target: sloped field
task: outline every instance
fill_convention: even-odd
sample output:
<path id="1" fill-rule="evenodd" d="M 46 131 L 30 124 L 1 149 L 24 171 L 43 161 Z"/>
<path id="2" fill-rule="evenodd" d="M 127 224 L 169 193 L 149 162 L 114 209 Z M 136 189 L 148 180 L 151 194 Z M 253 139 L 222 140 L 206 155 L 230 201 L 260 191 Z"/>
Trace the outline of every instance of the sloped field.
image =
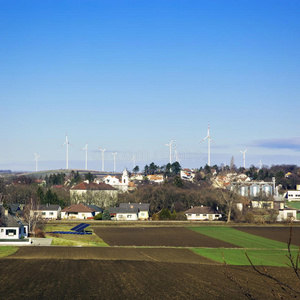
<path id="1" fill-rule="evenodd" d="M 183 227 L 147 227 L 143 228 L 133 227 L 96 227 L 92 229 L 103 241 L 111 246 L 145 246 L 164 247 L 162 246 L 171 247 L 190 247 L 229 248 L 236 248 L 238 246 L 204 235 L 198 233 Z"/>

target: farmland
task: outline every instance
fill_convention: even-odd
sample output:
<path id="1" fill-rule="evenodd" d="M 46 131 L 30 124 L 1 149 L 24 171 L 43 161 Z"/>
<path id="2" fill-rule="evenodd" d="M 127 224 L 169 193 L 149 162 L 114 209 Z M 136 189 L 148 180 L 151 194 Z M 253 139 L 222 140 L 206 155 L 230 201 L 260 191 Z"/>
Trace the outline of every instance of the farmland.
<path id="1" fill-rule="evenodd" d="M 271 289 L 276 293 L 281 294 L 280 287 L 267 278 L 262 278 L 249 266 L 244 253 L 245 249 L 256 265 L 264 262 L 270 274 L 296 287 L 297 280 L 289 268 L 275 266 L 282 266 L 286 249 L 286 245 L 283 240 L 289 232 L 289 227 L 275 227 L 270 230 L 265 227 L 258 228 L 254 227 L 233 228 L 217 226 L 195 227 L 191 229 L 182 227 L 139 227 L 95 226 L 93 230 L 109 247 L 66 247 L 62 246 L 42 247 L 20 247 L 16 253 L 0 259 L 0 295 L 6 299 L 85 299 L 89 298 L 116 299 L 243 299 L 244 293 L 236 284 L 227 278 L 228 271 L 241 286 L 246 288 L 257 299 L 269 299 L 272 295 Z M 300 233 L 300 228 L 293 228 L 293 240 L 298 241 Z M 222 262 L 222 253 L 230 265 L 227 269 Z M 289 298 L 283 293 L 285 299 Z"/>

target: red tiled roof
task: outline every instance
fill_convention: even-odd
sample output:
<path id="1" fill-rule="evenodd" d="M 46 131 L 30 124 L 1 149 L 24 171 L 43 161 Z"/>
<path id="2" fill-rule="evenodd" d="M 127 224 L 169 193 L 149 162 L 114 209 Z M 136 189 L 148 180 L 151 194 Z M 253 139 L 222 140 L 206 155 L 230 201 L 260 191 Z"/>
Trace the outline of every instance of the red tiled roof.
<path id="1" fill-rule="evenodd" d="M 75 205 L 71 205 L 63 209 L 61 212 L 92 212 L 96 211 L 82 204 L 73 204 Z"/>
<path id="2" fill-rule="evenodd" d="M 98 183 L 88 183 L 82 182 L 71 188 L 71 190 L 116 190 L 115 188 L 108 184 L 102 183 L 96 184 Z"/>

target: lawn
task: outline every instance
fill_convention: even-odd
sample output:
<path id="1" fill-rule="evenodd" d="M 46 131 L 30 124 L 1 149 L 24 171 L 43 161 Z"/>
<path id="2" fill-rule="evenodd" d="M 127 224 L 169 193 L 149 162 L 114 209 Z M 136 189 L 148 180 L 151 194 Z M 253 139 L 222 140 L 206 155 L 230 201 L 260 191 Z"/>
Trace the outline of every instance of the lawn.
<path id="1" fill-rule="evenodd" d="M 250 249 L 246 251 L 243 249 L 221 249 L 213 248 L 215 249 L 203 248 L 194 248 L 191 250 L 200 255 L 205 257 L 219 262 L 223 262 L 223 255 L 227 264 L 232 265 L 250 265 L 245 253 L 246 252 L 254 265 L 272 266 L 287 267 L 288 259 L 286 256 L 288 254 L 287 250 L 252 250 Z M 293 249 L 292 253 L 294 257 L 297 257 L 297 251 Z"/>
<path id="2" fill-rule="evenodd" d="M 50 245 L 71 246 L 88 246 L 105 247 L 109 246 L 105 242 L 94 233 L 94 231 L 92 235 L 60 234 L 54 234 L 48 233 L 46 232 L 57 231 L 68 231 L 76 225 L 72 226 L 61 225 L 63 226 L 55 225 L 48 225 L 48 223 L 45 227 L 46 237 L 48 238 L 52 238 L 52 244 Z"/>
<path id="3" fill-rule="evenodd" d="M 258 249 L 286 249 L 287 245 L 284 243 L 254 235 L 240 231 L 230 227 L 218 227 L 208 226 L 206 227 L 193 227 L 189 228 L 189 229 L 208 236 L 230 243 L 243 248 Z M 297 249 L 297 246 L 291 246 L 292 249 Z"/>
<path id="4" fill-rule="evenodd" d="M 0 257 L 5 257 L 13 254 L 18 251 L 18 247 L 12 246 L 0 246 Z"/>

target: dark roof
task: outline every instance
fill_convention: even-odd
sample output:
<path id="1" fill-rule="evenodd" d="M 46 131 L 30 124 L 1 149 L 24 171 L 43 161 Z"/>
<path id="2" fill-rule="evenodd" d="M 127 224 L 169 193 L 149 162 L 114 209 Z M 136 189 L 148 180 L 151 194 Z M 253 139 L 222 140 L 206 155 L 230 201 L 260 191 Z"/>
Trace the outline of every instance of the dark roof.
<path id="1" fill-rule="evenodd" d="M 42 211 L 57 211 L 61 208 L 60 207 L 59 205 L 39 205 L 38 207 L 37 205 L 37 210 Z"/>
<path id="2" fill-rule="evenodd" d="M 5 215 L 5 210 L 1 205 L 0 208 L 0 226 L 3 227 L 18 227 L 23 226 L 23 224 L 19 218 L 15 216 L 13 216 L 9 214 Z"/>
<path id="3" fill-rule="evenodd" d="M 10 211 L 12 214 L 16 214 L 16 212 L 20 210 L 20 208 L 19 204 L 9 204 L 8 206 Z"/>
<path id="4" fill-rule="evenodd" d="M 71 190 L 116 190 L 115 188 L 108 184 L 104 183 L 98 183 L 100 184 L 94 183 L 88 183 L 82 182 L 78 184 L 71 188 Z"/>
<path id="5" fill-rule="evenodd" d="M 190 214 L 217 214 L 221 213 L 211 207 L 199 206 L 195 206 L 197 207 L 194 207 L 186 211 L 185 210 L 185 214 L 189 213 Z"/>
<path id="6" fill-rule="evenodd" d="M 103 212 L 103 209 L 99 207 L 96 205 L 85 205 L 88 207 L 92 209 L 96 212 Z"/>
<path id="7" fill-rule="evenodd" d="M 108 210 L 110 214 L 123 213 L 135 213 L 137 214 L 139 210 L 138 209 L 138 208 L 122 207 L 111 207 L 109 208 L 108 209 Z"/>
<path id="8" fill-rule="evenodd" d="M 94 212 L 94 209 L 92 209 L 82 204 L 73 204 L 75 205 L 71 205 L 63 209 L 62 212 Z"/>
<path id="9" fill-rule="evenodd" d="M 121 203 L 120 202 L 119 207 L 126 208 L 136 208 L 140 211 L 149 211 L 150 204 L 146 203 Z"/>

